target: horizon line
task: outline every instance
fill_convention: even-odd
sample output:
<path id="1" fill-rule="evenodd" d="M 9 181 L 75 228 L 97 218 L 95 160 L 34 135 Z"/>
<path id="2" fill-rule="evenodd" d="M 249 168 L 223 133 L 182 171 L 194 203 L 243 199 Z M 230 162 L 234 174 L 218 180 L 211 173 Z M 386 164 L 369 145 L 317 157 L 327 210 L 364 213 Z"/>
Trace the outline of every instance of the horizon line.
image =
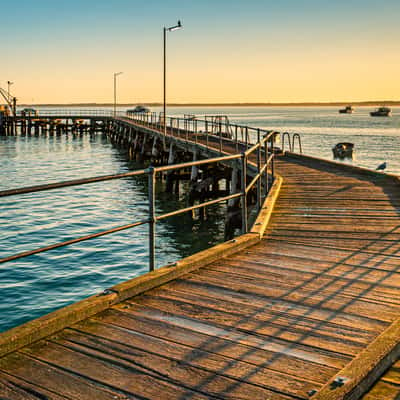
<path id="1" fill-rule="evenodd" d="M 228 106 L 232 107 L 237 106 L 315 106 L 334 106 L 353 105 L 360 106 L 399 105 L 400 107 L 400 100 L 371 100 L 367 101 L 352 101 L 316 102 L 204 102 L 206 103 L 198 102 L 170 103 L 166 104 L 170 107 L 193 107 Z M 69 107 L 78 106 L 82 107 L 83 106 L 104 107 L 106 106 L 113 107 L 114 103 L 81 102 L 80 102 L 76 103 L 22 103 L 18 106 L 46 106 L 50 107 L 59 106 L 65 106 Z M 117 103 L 116 106 L 121 107 L 128 106 L 145 105 L 155 107 L 159 107 L 164 104 L 160 102 L 133 102 L 129 103 Z"/>

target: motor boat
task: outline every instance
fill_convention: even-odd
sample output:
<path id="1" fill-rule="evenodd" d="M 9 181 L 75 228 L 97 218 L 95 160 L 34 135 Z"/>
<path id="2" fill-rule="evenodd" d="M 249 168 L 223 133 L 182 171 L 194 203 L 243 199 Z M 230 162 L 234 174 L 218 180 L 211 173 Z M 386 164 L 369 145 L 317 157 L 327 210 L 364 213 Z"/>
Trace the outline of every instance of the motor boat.
<path id="1" fill-rule="evenodd" d="M 350 114 L 354 112 L 354 107 L 350 105 L 348 106 L 347 106 L 343 109 L 341 109 L 340 108 L 339 113 L 344 114 Z"/>
<path id="2" fill-rule="evenodd" d="M 376 111 L 370 112 L 370 116 L 391 116 L 392 114 L 392 110 L 388 107 L 380 107 L 375 110 Z"/>
<path id="3" fill-rule="evenodd" d="M 25 108 L 21 111 L 21 115 L 25 117 L 36 117 L 38 115 L 38 111 L 36 109 L 32 108 Z"/>
<path id="4" fill-rule="evenodd" d="M 332 149 L 333 154 L 334 158 L 338 158 L 342 159 L 347 158 L 352 158 L 353 156 L 354 143 L 343 142 L 335 145 Z"/>
<path id="5" fill-rule="evenodd" d="M 139 105 L 132 109 L 127 110 L 127 113 L 136 113 L 134 114 L 141 113 L 149 113 L 150 111 L 149 109 L 141 105 Z"/>

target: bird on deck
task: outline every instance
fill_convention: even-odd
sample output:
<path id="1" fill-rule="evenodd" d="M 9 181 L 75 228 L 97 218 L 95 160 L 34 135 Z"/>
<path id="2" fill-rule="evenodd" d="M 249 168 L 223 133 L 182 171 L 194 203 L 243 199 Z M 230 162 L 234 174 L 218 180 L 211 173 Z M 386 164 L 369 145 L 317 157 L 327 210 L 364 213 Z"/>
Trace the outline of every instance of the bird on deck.
<path id="1" fill-rule="evenodd" d="M 387 166 L 387 164 L 388 163 L 384 162 L 383 163 L 379 165 L 376 169 L 376 170 L 381 171 L 385 170 Z"/>

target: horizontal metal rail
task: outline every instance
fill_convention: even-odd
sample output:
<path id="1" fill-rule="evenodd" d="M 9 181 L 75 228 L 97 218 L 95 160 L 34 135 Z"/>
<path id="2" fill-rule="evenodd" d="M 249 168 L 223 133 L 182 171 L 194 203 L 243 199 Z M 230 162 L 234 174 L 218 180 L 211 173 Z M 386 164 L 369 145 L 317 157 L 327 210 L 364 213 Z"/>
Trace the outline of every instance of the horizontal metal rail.
<path id="1" fill-rule="evenodd" d="M 156 220 L 161 220 L 170 217 L 178 215 L 197 209 L 205 207 L 211 205 L 216 204 L 220 202 L 225 201 L 232 199 L 239 198 L 241 195 L 241 193 L 237 193 L 231 195 L 222 197 L 214 200 L 212 200 L 192 206 L 177 210 L 172 212 L 166 213 L 156 217 Z"/>
<path id="2" fill-rule="evenodd" d="M 60 188 L 75 186 L 118 179 L 146 174 L 146 170 L 137 170 L 131 172 L 119 174 L 109 175 L 72 180 L 47 184 L 33 186 L 20 188 L 11 189 L 0 191 L 0 197 L 3 197 L 36 192 L 43 191 L 52 190 Z"/>
<path id="3" fill-rule="evenodd" d="M 160 167 L 156 167 L 154 168 L 156 173 L 169 171 L 180 168 L 186 168 L 194 166 L 198 166 L 211 163 L 225 162 L 230 160 L 239 159 L 240 159 L 241 155 L 239 154 L 237 155 L 226 156 L 220 157 L 195 161 L 178 164 L 164 166 Z"/>
<path id="4" fill-rule="evenodd" d="M 0 259 L 0 263 L 4 263 L 10 261 L 51 250 L 62 247 L 92 239 L 120 231 L 129 229 L 145 224 L 149 222 L 147 219 L 143 221 L 139 221 L 134 223 L 116 227 L 93 234 L 91 234 L 77 238 L 62 242 L 36 249 L 19 253 L 11 256 Z"/>
<path id="5" fill-rule="evenodd" d="M 261 189 L 264 184 L 264 194 L 267 195 L 270 185 L 268 177 L 269 168 L 274 179 L 274 152 L 273 145 L 276 132 L 270 131 L 233 124 L 222 125 L 205 119 L 170 117 L 164 118 L 152 113 L 141 114 L 133 113 L 127 114 L 119 112 L 115 117 L 112 110 L 79 110 L 80 115 L 105 116 L 110 116 L 114 122 L 133 122 L 138 125 L 149 128 L 152 132 L 160 135 L 164 134 L 164 123 L 169 125 L 166 130 L 168 137 L 178 137 L 182 142 L 204 145 L 204 139 L 207 147 L 219 150 L 221 154 L 225 145 L 234 146 L 235 154 L 227 155 L 226 152 L 219 157 L 139 170 L 120 174 L 99 176 L 0 191 L 0 197 L 10 196 L 57 189 L 136 176 L 148 176 L 149 184 L 149 218 L 144 220 L 120 226 L 85 236 L 24 252 L 0 259 L 0 264 L 10 261 L 88 240 L 120 231 L 140 226 L 149 223 L 149 260 L 150 270 L 154 269 L 155 263 L 155 229 L 157 221 L 223 202 L 240 198 L 242 206 L 242 232 L 246 233 L 248 229 L 247 195 L 257 182 L 257 203 L 259 210 L 261 206 Z M 179 169 L 185 169 L 208 164 L 219 163 L 240 159 L 241 170 L 241 188 L 239 192 L 159 215 L 155 215 L 155 178 L 157 173 L 164 173 Z M 247 186 L 247 171 L 250 157 L 257 152 L 257 171 L 251 182 Z M 40 118 L 49 115 L 65 115 L 78 116 L 75 110 L 49 110 L 41 110 Z M 250 135 L 257 139 L 255 144 L 250 144 Z M 211 142 L 218 147 L 210 146 Z M 202 137 L 203 142 L 199 141 Z"/>

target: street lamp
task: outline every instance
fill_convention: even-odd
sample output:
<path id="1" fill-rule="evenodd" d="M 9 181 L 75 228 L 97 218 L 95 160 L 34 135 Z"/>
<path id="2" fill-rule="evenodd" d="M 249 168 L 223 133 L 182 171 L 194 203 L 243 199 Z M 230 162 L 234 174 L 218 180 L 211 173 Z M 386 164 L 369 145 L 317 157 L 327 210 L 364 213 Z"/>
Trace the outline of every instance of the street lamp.
<path id="1" fill-rule="evenodd" d="M 8 89 L 8 101 L 10 104 L 11 99 L 10 86 L 14 83 L 10 81 L 7 81 Z"/>
<path id="2" fill-rule="evenodd" d="M 118 73 L 114 73 L 114 109 L 113 114 L 115 119 L 116 115 L 116 105 L 117 101 L 116 84 L 116 80 L 117 76 L 121 75 L 124 72 L 116 72 Z"/>
<path id="3" fill-rule="evenodd" d="M 177 20 L 177 25 L 169 27 L 164 27 L 163 30 L 163 114 L 164 136 L 164 146 L 165 144 L 165 140 L 167 128 L 166 127 L 166 35 L 167 31 L 171 32 L 182 28 L 181 20 Z"/>

